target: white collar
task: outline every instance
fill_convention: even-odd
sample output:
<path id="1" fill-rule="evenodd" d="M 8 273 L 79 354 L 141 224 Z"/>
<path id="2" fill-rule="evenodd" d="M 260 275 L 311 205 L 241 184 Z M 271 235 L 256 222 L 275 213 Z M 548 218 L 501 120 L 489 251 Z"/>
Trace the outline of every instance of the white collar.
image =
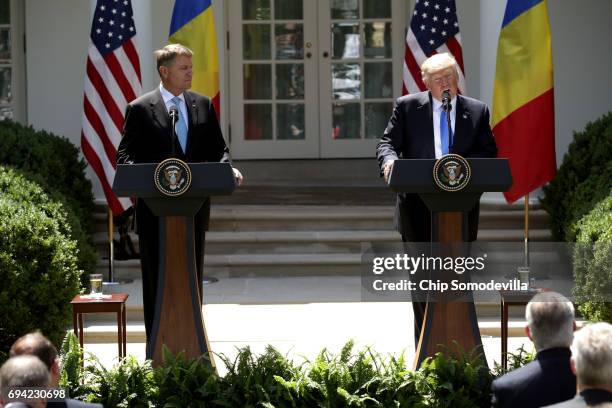
<path id="1" fill-rule="evenodd" d="M 439 101 L 432 96 L 433 106 L 433 111 L 441 111 L 442 109 L 442 103 L 443 102 Z M 451 105 L 452 107 L 456 107 L 457 96 L 455 95 L 451 100 Z"/>
<path id="2" fill-rule="evenodd" d="M 167 105 L 172 99 L 176 97 L 175 95 L 174 95 L 164 87 L 162 83 L 160 81 L 159 89 L 165 104 Z M 184 102 L 185 102 L 184 92 L 177 96 Z"/>

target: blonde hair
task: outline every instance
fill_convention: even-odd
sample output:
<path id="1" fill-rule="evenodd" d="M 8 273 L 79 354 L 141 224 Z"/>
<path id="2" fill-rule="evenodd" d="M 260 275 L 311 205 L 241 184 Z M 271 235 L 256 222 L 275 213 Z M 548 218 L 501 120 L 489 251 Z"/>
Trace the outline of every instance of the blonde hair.
<path id="1" fill-rule="evenodd" d="M 168 66 L 172 64 L 177 56 L 181 55 L 190 57 L 193 56 L 193 52 L 188 48 L 181 44 L 169 44 L 159 50 L 154 51 L 154 55 L 156 59 L 158 73 L 161 66 Z"/>
<path id="2" fill-rule="evenodd" d="M 424 61 L 421 66 L 421 73 L 423 81 L 426 81 L 432 73 L 440 71 L 449 68 L 453 68 L 456 75 L 458 75 L 457 64 L 456 60 L 451 54 L 447 53 L 439 53 L 431 56 Z"/>

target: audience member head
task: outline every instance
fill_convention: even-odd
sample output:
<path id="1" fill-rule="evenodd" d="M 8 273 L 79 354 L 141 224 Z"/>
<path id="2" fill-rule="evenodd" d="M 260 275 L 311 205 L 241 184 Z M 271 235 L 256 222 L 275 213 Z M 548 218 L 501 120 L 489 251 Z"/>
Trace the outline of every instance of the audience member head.
<path id="1" fill-rule="evenodd" d="M 60 371 L 58 355 L 56 347 L 41 333 L 37 331 L 37 332 L 28 333 L 15 341 L 10 350 L 10 357 L 21 355 L 33 355 L 39 358 L 46 366 L 51 376 L 50 384 L 54 387 L 58 387 L 59 381 Z"/>
<path id="2" fill-rule="evenodd" d="M 9 391 L 19 388 L 27 387 L 30 388 L 47 388 L 50 384 L 50 375 L 48 370 L 44 363 L 37 357 L 32 355 L 19 355 L 21 356 L 12 357 L 4 363 L 0 369 L 0 404 L 8 404 L 13 398 L 9 398 Z M 43 407 L 47 406 L 45 400 L 27 400 L 28 405 L 33 408 Z"/>
<path id="3" fill-rule="evenodd" d="M 563 347 L 570 348 L 573 338 L 573 332 L 575 329 L 574 308 L 571 302 L 560 293 L 552 292 L 543 292 L 535 295 L 527 305 L 526 312 L 526 317 L 527 323 L 526 332 L 528 336 L 534 343 L 535 347 L 538 352 L 550 348 Z"/>
<path id="4" fill-rule="evenodd" d="M 612 393 L 612 324 L 602 322 L 588 325 L 575 333 L 572 351 L 571 366 L 577 378 L 578 391 L 589 388 L 605 389 Z"/>

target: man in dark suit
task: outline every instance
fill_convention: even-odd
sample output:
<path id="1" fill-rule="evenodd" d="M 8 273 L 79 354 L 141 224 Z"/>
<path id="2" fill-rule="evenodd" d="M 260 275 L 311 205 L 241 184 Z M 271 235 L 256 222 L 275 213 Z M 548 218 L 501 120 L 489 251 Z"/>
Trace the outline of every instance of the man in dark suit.
<path id="1" fill-rule="evenodd" d="M 571 366 L 572 372 L 577 376 L 577 394 L 573 399 L 550 406 L 557 408 L 607 407 L 612 407 L 612 324 L 602 322 L 588 325 L 576 332 L 572 348 Z"/>
<path id="2" fill-rule="evenodd" d="M 455 153 L 467 158 L 486 157 L 496 157 L 497 150 L 489 122 L 489 110 L 483 102 L 458 94 L 458 72 L 456 60 L 447 53 L 433 55 L 424 62 L 421 67 L 422 78 L 428 91 L 407 95 L 398 99 L 391 118 L 377 147 L 377 156 L 382 176 L 388 181 L 395 160 L 399 158 L 406 159 L 437 159 L 448 153 Z M 431 213 L 417 194 L 398 194 L 394 220 L 395 227 L 401 235 L 404 242 L 429 242 L 431 238 Z M 425 302 L 412 302 L 415 318 L 415 343 L 418 342 L 424 315 Z M 479 205 L 468 214 L 470 242 L 476 240 L 478 227 Z M 444 91 L 448 91 L 450 102 L 450 117 L 451 127 L 449 132 L 442 101 Z"/>
<path id="3" fill-rule="evenodd" d="M 55 388 L 59 388 L 60 370 L 59 360 L 56 347 L 41 332 L 33 332 L 23 336 L 16 340 L 9 351 L 10 357 L 14 357 L 22 355 L 29 355 L 37 357 L 45 366 L 48 371 L 49 377 L 49 386 Z M 48 401 L 46 406 L 49 408 L 59 408 L 63 407 L 74 408 L 101 408 L 102 404 L 94 404 L 66 398 L 62 400 Z"/>
<path id="4" fill-rule="evenodd" d="M 519 407 L 523 408 L 538 407 L 567 400 L 574 396 L 576 388 L 576 378 L 570 367 L 571 346 L 575 327 L 573 304 L 560 294 L 553 292 L 543 292 L 533 297 L 526 307 L 526 315 L 527 325 L 525 329 L 527 336 L 533 341 L 537 354 L 534 360 L 526 365 L 514 370 L 495 380 L 492 385 L 492 407 Z"/>
<path id="5" fill-rule="evenodd" d="M 158 88 L 141 96 L 129 104 L 126 111 L 123 135 L 117 154 L 117 164 L 158 163 L 170 157 L 175 157 L 187 162 L 230 162 L 229 151 L 224 141 L 213 105 L 209 98 L 187 90 L 191 87 L 192 75 L 192 51 L 179 44 L 171 44 L 155 52 L 157 67 L 161 82 Z M 136 219 L 141 259 L 145 327 L 148 340 L 152 329 L 158 279 L 159 230 L 158 219 L 140 198 L 136 205 Z M 202 278 L 205 232 L 208 228 L 211 201 L 207 200 L 194 219 L 197 280 L 202 297 Z M 178 118 L 173 132 L 169 112 L 172 108 L 178 111 Z M 233 169 L 237 185 L 241 184 L 242 176 L 238 169 Z"/>

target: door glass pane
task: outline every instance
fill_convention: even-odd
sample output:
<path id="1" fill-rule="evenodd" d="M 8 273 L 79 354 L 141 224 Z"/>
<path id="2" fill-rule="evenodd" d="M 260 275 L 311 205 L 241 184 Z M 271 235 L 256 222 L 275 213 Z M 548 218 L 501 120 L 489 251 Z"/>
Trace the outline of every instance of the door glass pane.
<path id="1" fill-rule="evenodd" d="M 270 20 L 270 0 L 242 0 L 243 20 Z"/>
<path id="2" fill-rule="evenodd" d="M 360 64 L 344 64 L 336 63 L 332 65 L 332 90 L 334 99 L 359 99 L 361 95 L 361 79 Z"/>
<path id="3" fill-rule="evenodd" d="M 248 104 L 244 105 L 244 112 L 245 120 L 244 127 L 245 131 L 244 138 L 246 140 L 267 140 L 272 139 L 273 135 L 272 124 L 271 117 L 272 119 L 272 105 L 268 103 L 269 104 Z"/>
<path id="4" fill-rule="evenodd" d="M 14 111 L 13 107 L 1 107 L 0 110 L 0 121 L 5 120 L 12 120 L 14 116 Z"/>
<path id="5" fill-rule="evenodd" d="M 303 25 L 295 23 L 287 23 L 283 24 L 276 24 L 275 29 L 276 55 L 276 59 L 303 59 Z"/>
<path id="6" fill-rule="evenodd" d="M 275 19 L 303 19 L 303 4 L 302 0 L 275 0 Z"/>
<path id="7" fill-rule="evenodd" d="M 364 56 L 367 58 L 390 58 L 392 53 L 391 38 L 391 23 L 380 22 L 364 23 Z"/>
<path id="8" fill-rule="evenodd" d="M 364 90 L 366 98 L 390 98 L 393 96 L 392 81 L 392 62 L 383 62 L 379 63 L 364 63 Z"/>
<path id="9" fill-rule="evenodd" d="M 244 98 L 247 99 L 271 99 L 272 95 L 271 86 L 271 64 L 244 64 L 243 68 Z"/>
<path id="10" fill-rule="evenodd" d="M 11 81 L 11 67 L 2 67 L 0 70 L 0 104 L 7 104 L 12 102 Z"/>
<path id="11" fill-rule="evenodd" d="M 331 0 L 331 19 L 359 19 L 359 0 Z"/>
<path id="12" fill-rule="evenodd" d="M 387 125 L 389 119 L 392 113 L 393 104 L 390 102 L 386 102 L 382 103 L 365 103 L 365 127 L 366 129 L 365 138 L 377 139 L 381 137 Z"/>
<path id="13" fill-rule="evenodd" d="M 332 58 L 335 59 L 360 58 L 360 48 L 359 23 L 334 23 L 332 26 Z"/>
<path id="14" fill-rule="evenodd" d="M 11 53 L 11 47 L 10 28 L 4 28 L 0 30 L 0 63 L 10 63 Z"/>
<path id="15" fill-rule="evenodd" d="M 267 24 L 243 24 L 243 58 L 248 60 L 250 59 L 269 60 L 271 56 L 270 45 L 270 26 Z"/>
<path id="16" fill-rule="evenodd" d="M 332 134 L 333 139 L 360 139 L 360 126 L 361 122 L 360 107 L 360 103 L 334 103 L 332 107 L 332 119 L 333 123 Z"/>
<path id="17" fill-rule="evenodd" d="M 363 0 L 363 18 L 391 18 L 391 0 Z"/>
<path id="18" fill-rule="evenodd" d="M 277 99 L 304 99 L 304 64 L 278 64 L 276 67 L 276 95 Z"/>
<path id="19" fill-rule="evenodd" d="M 304 104 L 277 104 L 277 139 L 281 139 L 285 140 L 290 139 L 298 140 L 306 138 L 305 136 Z"/>

